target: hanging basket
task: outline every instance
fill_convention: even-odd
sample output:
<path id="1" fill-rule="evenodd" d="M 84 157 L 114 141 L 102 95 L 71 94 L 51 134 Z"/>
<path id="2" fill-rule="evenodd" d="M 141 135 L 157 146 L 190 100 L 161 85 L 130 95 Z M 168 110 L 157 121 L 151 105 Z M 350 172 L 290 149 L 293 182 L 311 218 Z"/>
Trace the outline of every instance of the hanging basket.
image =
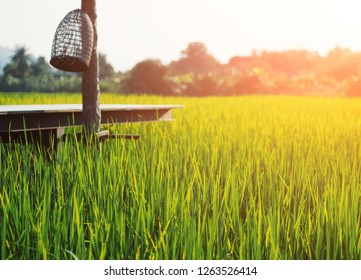
<path id="1" fill-rule="evenodd" d="M 88 69 L 91 57 L 93 47 L 94 33 L 93 26 L 91 20 L 87 14 L 79 9 L 77 9 L 68 13 L 58 26 L 55 35 L 52 46 L 52 50 L 50 64 L 59 69 L 64 71 L 75 72 L 82 72 Z"/>

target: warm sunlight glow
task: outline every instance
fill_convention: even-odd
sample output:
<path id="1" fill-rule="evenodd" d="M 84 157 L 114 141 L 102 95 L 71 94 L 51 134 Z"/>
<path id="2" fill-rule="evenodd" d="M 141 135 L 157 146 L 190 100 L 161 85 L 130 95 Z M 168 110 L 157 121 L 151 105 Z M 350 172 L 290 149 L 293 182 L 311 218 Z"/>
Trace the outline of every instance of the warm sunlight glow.
<path id="1" fill-rule="evenodd" d="M 252 1 L 236 0 L 194 0 L 171 1 L 161 0 L 149 1 L 141 0 L 127 1 L 110 0 L 98 2 L 99 50 L 106 54 L 117 70 L 126 70 L 144 58 L 159 58 L 166 63 L 178 58 L 181 50 L 189 43 L 193 41 L 203 42 L 214 56 L 222 62 L 227 62 L 232 56 L 249 54 L 253 50 L 269 50 L 306 49 L 325 54 L 336 45 L 354 50 L 361 50 L 361 41 L 357 31 L 361 29 L 361 18 L 358 14 L 360 1 L 354 0 L 297 0 L 293 1 L 285 0 L 256 0 Z M 43 0 L 27 1 L 14 0 L 0 2 L 0 25 L 10 27 L 0 29 L 0 44 L 12 48 L 17 44 L 25 44 L 34 54 L 49 56 L 52 37 L 57 25 L 67 12 L 80 6 L 80 1 L 69 0 L 59 1 L 47 1 Z"/>
<path id="2" fill-rule="evenodd" d="M 81 269 L 81 279 L 89 280 L 105 276 L 164 276 L 170 279 L 222 279 L 226 276 L 258 278 L 273 280 L 292 279 L 291 272 L 307 279 L 330 279 L 329 275 L 359 275 L 361 270 L 361 19 L 358 0 L 51 0 L 0 0 L 0 260 L 108 260 L 113 266 L 106 264 L 100 269 Z M 283 260 L 341 260 L 345 267 L 332 264 L 332 269 L 301 266 L 289 273 L 278 264 Z M 36 272 L 47 278 L 66 269 L 47 269 L 47 273 Z M 172 269 L 164 268 L 153 261 L 167 260 Z M 192 268 L 188 269 L 170 260 L 185 260 Z M 263 268 L 264 260 L 279 260 L 266 266 L 276 278 Z M 344 260 L 357 261 L 358 273 Z M 16 267 L 5 280 L 24 269 Z M 35 275 L 32 266 L 27 275 Z M 134 267 L 128 260 L 138 260 Z M 87 272 L 94 278 L 84 277 Z"/>

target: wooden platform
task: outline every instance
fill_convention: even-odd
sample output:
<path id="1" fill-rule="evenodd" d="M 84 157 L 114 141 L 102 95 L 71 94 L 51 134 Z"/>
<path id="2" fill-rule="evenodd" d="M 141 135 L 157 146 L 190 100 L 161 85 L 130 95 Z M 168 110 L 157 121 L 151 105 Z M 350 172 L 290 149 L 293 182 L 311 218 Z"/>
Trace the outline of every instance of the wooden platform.
<path id="1" fill-rule="evenodd" d="M 0 106 L 0 132 L 5 132 L 29 129 L 38 129 L 53 128 L 75 126 L 81 126 L 84 122 L 81 104 L 56 104 L 52 105 L 20 105 Z M 171 109 L 183 107 L 176 105 L 135 105 L 113 104 L 100 104 L 101 112 L 101 124 L 123 123 L 130 122 L 159 121 L 167 121 L 171 120 Z"/>
<path id="2" fill-rule="evenodd" d="M 81 126 L 84 122 L 82 110 L 82 104 L 54 104 L 52 105 L 0 105 L 0 141 L 6 143 L 14 141 L 23 141 L 31 137 L 34 141 L 40 141 L 45 145 L 49 145 L 51 138 L 60 138 L 64 133 L 64 127 Z M 113 104 L 100 104 L 101 114 L 101 124 L 117 124 L 133 122 L 168 121 L 172 120 L 171 115 L 171 109 L 180 108 L 183 106 L 175 105 L 135 105 Z"/>

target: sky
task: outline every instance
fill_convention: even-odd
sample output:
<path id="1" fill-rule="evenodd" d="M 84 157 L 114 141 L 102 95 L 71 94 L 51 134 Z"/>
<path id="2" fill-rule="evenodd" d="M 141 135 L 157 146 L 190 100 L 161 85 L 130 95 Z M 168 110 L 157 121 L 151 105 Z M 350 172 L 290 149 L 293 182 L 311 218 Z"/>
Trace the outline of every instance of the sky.
<path id="1" fill-rule="evenodd" d="M 317 52 L 322 55 L 337 46 L 361 52 L 361 21 L 359 0 L 97 0 L 99 46 L 99 51 L 107 55 L 108 61 L 119 71 L 130 70 L 136 63 L 146 59 L 160 59 L 164 64 L 179 59 L 181 51 L 191 42 L 203 42 L 212 56 L 224 64 L 232 57 L 238 55 L 249 55 L 254 50 L 262 50 L 279 51 L 293 49 L 305 49 Z M 24 45 L 32 55 L 50 57 L 51 47 L 54 34 L 59 23 L 68 12 L 81 7 L 81 0 L 0 0 L 0 46 L 12 48 Z"/>

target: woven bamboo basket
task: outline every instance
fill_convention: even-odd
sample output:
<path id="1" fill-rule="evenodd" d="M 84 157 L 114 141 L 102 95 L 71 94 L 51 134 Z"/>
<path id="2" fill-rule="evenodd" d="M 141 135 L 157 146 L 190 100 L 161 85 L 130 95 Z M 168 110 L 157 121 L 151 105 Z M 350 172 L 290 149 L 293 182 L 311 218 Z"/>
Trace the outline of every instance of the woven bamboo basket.
<path id="1" fill-rule="evenodd" d="M 56 31 L 52 46 L 52 48 L 50 64 L 56 68 L 64 71 L 75 72 L 82 72 L 87 70 L 90 62 L 93 47 L 94 31 L 91 20 L 87 14 L 80 9 L 76 9 L 68 13 L 60 23 Z"/>

